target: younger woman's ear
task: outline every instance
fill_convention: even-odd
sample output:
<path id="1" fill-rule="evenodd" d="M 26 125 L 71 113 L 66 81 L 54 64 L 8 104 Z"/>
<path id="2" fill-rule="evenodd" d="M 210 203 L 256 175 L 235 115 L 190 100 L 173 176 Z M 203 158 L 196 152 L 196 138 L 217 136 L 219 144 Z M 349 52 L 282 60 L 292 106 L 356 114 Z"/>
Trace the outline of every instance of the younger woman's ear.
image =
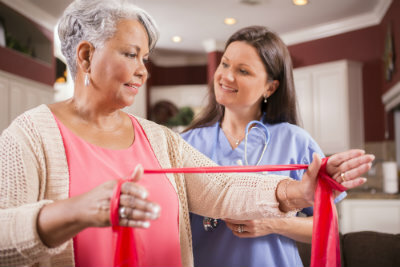
<path id="1" fill-rule="evenodd" d="M 273 80 L 272 82 L 268 82 L 267 85 L 267 89 L 266 96 L 269 97 L 276 91 L 279 86 L 279 81 L 277 80 Z"/>
<path id="2" fill-rule="evenodd" d="M 90 64 L 92 56 L 94 51 L 94 47 L 90 42 L 86 41 L 81 41 L 78 45 L 76 49 L 77 53 L 77 64 L 83 71 L 84 72 L 89 72 L 90 68 Z"/>

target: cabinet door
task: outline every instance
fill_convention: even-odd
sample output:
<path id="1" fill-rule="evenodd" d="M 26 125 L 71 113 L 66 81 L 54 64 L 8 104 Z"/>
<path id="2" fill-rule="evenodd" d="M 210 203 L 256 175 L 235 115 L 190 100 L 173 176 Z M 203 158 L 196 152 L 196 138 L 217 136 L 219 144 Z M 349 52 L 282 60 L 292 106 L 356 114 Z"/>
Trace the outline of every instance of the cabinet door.
<path id="1" fill-rule="evenodd" d="M 10 116 L 10 122 L 18 116 L 24 112 L 39 105 L 44 104 L 51 104 L 54 100 L 54 92 L 53 88 L 24 80 L 12 79 L 14 80 L 10 80 L 10 85 L 9 89 L 10 95 L 10 110 L 9 108 Z"/>
<path id="2" fill-rule="evenodd" d="M 0 134 L 9 124 L 9 87 L 8 83 L 9 84 L 8 80 L 0 76 Z"/>
<path id="3" fill-rule="evenodd" d="M 14 120 L 17 116 L 21 114 L 25 111 L 27 110 L 28 102 L 32 102 L 32 98 L 31 100 L 32 95 L 26 92 L 23 85 L 20 84 L 14 81 L 10 81 L 10 122 Z"/>
<path id="4" fill-rule="evenodd" d="M 347 92 L 347 85 L 345 81 L 345 68 L 342 66 L 333 66 L 333 67 L 320 70 L 316 70 L 313 74 L 313 81 L 315 101 L 315 116 L 318 127 L 315 128 L 315 139 L 322 145 L 325 152 L 329 154 L 345 150 L 349 148 L 349 131 L 348 126 L 349 118 Z"/>
<path id="5" fill-rule="evenodd" d="M 362 79 L 361 64 L 345 60 L 342 60 L 334 62 L 294 69 L 294 80 L 298 99 L 300 116 L 303 122 L 304 129 L 309 132 L 320 146 L 324 153 L 328 155 L 347 150 L 351 148 L 362 148 L 364 143 L 364 132 L 362 110 Z"/>
<path id="6" fill-rule="evenodd" d="M 294 72 L 295 85 L 298 103 L 299 113 L 303 128 L 315 138 L 315 121 L 316 121 L 315 117 L 314 96 L 313 89 L 312 74 L 308 72 L 304 72 L 298 71 L 300 72 Z"/>
<path id="7" fill-rule="evenodd" d="M 348 200 L 343 200 L 339 205 L 339 226 L 340 230 L 343 234 L 345 233 L 359 231 L 375 231 L 389 233 L 400 233 L 400 200 L 384 199 L 369 200 L 365 199 L 361 200 L 357 199 L 350 199 Z"/>

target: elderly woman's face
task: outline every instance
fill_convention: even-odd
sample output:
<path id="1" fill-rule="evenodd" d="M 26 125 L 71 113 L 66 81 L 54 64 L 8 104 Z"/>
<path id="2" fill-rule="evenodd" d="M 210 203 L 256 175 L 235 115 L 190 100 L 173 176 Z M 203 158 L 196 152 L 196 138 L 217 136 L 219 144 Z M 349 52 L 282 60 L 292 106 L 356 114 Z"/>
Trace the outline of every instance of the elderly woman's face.
<path id="1" fill-rule="evenodd" d="M 96 90 L 108 101 L 121 108 L 132 104 L 139 89 L 146 81 L 148 74 L 144 64 L 148 59 L 149 50 L 148 43 L 148 36 L 146 31 L 142 24 L 135 20 L 122 20 L 117 25 L 117 30 L 114 36 L 108 40 L 102 48 L 96 49 L 93 55 L 91 65 L 91 81 Z"/>

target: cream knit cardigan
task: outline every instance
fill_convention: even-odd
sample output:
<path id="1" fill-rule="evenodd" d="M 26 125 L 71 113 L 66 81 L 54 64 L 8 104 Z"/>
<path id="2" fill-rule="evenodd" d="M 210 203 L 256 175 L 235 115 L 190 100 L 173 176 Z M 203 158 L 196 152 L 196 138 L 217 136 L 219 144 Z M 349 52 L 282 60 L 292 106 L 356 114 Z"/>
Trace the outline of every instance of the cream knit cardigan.
<path id="1" fill-rule="evenodd" d="M 57 248 L 49 248 L 42 243 L 38 235 L 36 225 L 38 213 L 42 206 L 68 197 L 69 187 L 69 172 L 62 139 L 57 125 L 52 114 L 45 104 L 21 114 L 2 134 L 0 140 L 0 266 L 74 266 L 73 241 L 69 240 Z M 166 174 L 179 196 L 179 223 L 182 263 L 184 267 L 193 266 L 193 261 L 189 215 L 189 211 L 202 215 L 217 218 L 245 218 L 249 219 L 272 216 L 294 216 L 294 212 L 283 213 L 279 210 L 275 192 L 277 184 L 286 177 L 274 175 L 238 174 Z M 162 168 L 198 166 L 211 166 L 215 165 L 212 161 L 190 146 L 178 135 L 164 127 L 143 119 L 137 118 L 144 130 L 158 160 Z"/>

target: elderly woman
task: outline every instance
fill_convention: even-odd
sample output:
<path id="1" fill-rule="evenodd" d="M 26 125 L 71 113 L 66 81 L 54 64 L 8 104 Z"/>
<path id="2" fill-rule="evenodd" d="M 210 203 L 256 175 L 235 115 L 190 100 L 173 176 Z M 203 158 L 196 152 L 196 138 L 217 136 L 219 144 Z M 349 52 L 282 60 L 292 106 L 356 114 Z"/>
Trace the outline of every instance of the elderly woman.
<path id="1" fill-rule="evenodd" d="M 316 157 L 301 181 L 286 182 L 288 177 L 274 175 L 174 174 L 162 174 L 147 176 L 140 180 L 143 172 L 143 167 L 134 167 L 140 164 L 145 168 L 163 168 L 193 166 L 213 166 L 212 161 L 190 146 L 177 135 L 165 128 L 123 112 L 121 108 L 131 105 L 140 87 L 146 82 L 147 74 L 145 63 L 157 39 L 157 29 L 152 19 L 147 13 L 126 1 L 93 0 L 89 1 L 77 0 L 66 9 L 59 25 L 59 34 L 63 51 L 75 82 L 74 96 L 69 100 L 47 106 L 42 105 L 19 116 L 2 134 L 0 140 L 0 189 L 0 223 L 2 227 L 0 234 L 0 266 L 28 265 L 53 266 L 111 266 L 113 262 L 110 220 L 110 199 L 118 178 L 129 177 L 133 180 L 122 185 L 120 197 L 120 225 L 134 228 L 139 266 L 193 266 L 189 211 L 214 218 L 256 218 L 272 216 L 293 216 L 296 209 L 312 205 L 320 159 Z M 371 156 L 364 156 L 357 153 L 350 152 L 343 154 L 345 161 L 334 158 L 328 165 L 328 170 L 331 175 L 346 172 L 347 179 L 359 183 L 356 178 L 370 167 Z"/>

